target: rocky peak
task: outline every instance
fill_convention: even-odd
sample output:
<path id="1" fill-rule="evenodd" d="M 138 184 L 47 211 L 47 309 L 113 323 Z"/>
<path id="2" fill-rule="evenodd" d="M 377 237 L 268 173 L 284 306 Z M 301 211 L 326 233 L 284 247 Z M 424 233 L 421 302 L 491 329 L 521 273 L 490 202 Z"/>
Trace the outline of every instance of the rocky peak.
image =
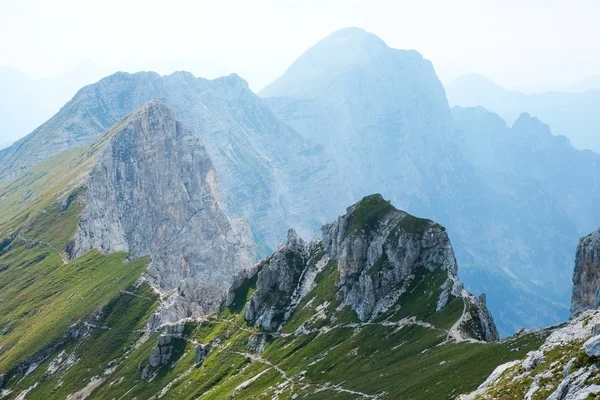
<path id="1" fill-rule="evenodd" d="M 429 220 L 417 218 L 395 208 L 378 193 L 364 198 L 348 209 L 346 214 L 340 217 L 334 222 L 323 227 L 323 246 L 326 253 L 337 260 L 342 291 L 345 300 L 357 313 L 360 320 L 364 321 L 374 318 L 394 305 L 402 293 L 406 290 L 407 284 L 421 269 L 431 272 L 439 269 L 448 277 L 440 294 L 437 308 L 441 310 L 447 303 L 450 295 L 459 296 L 462 288 L 457 276 L 457 264 L 445 228 Z"/>
<path id="2" fill-rule="evenodd" d="M 75 258 L 95 247 L 106 253 L 126 251 L 134 257 L 150 256 L 150 264 L 144 277 L 160 291 L 169 295 L 160 312 L 160 323 L 171 322 L 188 317 L 194 317 L 217 309 L 236 272 L 252 267 L 254 256 L 254 247 L 248 227 L 241 221 L 230 220 L 219 204 L 215 173 L 212 162 L 199 140 L 189 130 L 176 120 L 172 111 L 160 102 L 152 101 L 142 106 L 109 133 L 108 142 L 86 179 L 85 206 L 78 231 L 70 246 L 71 257 Z"/>
<path id="3" fill-rule="evenodd" d="M 380 38 L 359 28 L 347 28 L 335 32 L 320 41 L 300 56 L 283 75 L 270 84 L 260 92 L 260 97 L 290 97 L 306 99 L 321 99 L 336 104 L 343 98 L 348 102 L 357 101 L 375 108 L 374 96 L 402 97 L 408 91 L 414 91 L 416 87 L 415 83 L 431 85 L 435 84 L 436 97 L 444 98 L 443 89 L 436 76 L 431 63 L 414 50 L 400 50 L 391 48 Z M 360 90 L 360 96 L 353 92 Z"/>
<path id="4" fill-rule="evenodd" d="M 571 307 L 571 316 L 573 317 L 586 310 L 600 308 L 600 229 L 599 229 L 580 239 L 576 252 L 575 261 L 575 266 L 573 276 L 573 287 Z"/>
<path id="5" fill-rule="evenodd" d="M 300 303 L 313 306 L 318 315 L 334 319 L 348 307 L 360 322 L 373 321 L 387 313 L 392 314 L 412 305 L 404 303 L 404 297 L 415 283 L 428 282 L 432 287 L 421 295 L 430 297 L 431 309 L 415 312 L 432 313 L 441 312 L 454 299 L 463 300 L 464 312 L 449 332 L 449 337 L 458 340 L 496 340 L 499 334 L 485 305 L 485 296 L 476 298 L 466 292 L 458 278 L 456 261 L 445 228 L 432 221 L 418 218 L 397 209 L 377 194 L 366 197 L 347 209 L 347 213 L 332 223 L 322 226 L 323 237 L 307 244 L 290 229 L 287 243 L 270 257 L 259 264 L 256 284 L 257 290 L 250 298 L 244 315 L 247 320 L 268 331 L 277 331 Z M 332 293 L 330 298 L 311 299 L 305 304 L 301 302 L 314 291 Z M 320 287 L 325 281 L 334 286 L 328 288 Z M 311 304 L 320 300 L 322 304 Z"/>

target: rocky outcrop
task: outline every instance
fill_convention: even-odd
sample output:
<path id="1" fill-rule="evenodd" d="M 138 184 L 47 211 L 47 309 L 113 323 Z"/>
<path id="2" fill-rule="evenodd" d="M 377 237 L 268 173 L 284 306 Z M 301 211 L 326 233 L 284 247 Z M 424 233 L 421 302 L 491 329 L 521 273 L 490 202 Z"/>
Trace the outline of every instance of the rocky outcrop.
<path id="1" fill-rule="evenodd" d="M 289 305 L 292 296 L 307 266 L 310 252 L 309 247 L 302 239 L 297 237 L 296 231 L 289 229 L 287 243 L 266 259 L 259 263 L 257 275 L 257 290 L 252 296 L 246 306 L 244 314 L 245 319 L 267 331 L 274 331 L 284 322 L 285 312 Z"/>
<path id="2" fill-rule="evenodd" d="M 485 341 L 487 342 L 499 340 L 499 334 L 491 314 L 487 307 L 485 293 L 478 296 L 470 295 L 464 288 L 461 292 L 461 296 L 464 302 L 464 310 L 461 317 L 450 330 L 449 337 L 457 341 L 472 340 Z"/>
<path id="3" fill-rule="evenodd" d="M 393 307 L 402 307 L 401 297 L 415 279 L 432 280 L 439 279 L 439 286 L 433 288 L 435 299 L 433 312 L 442 311 L 454 298 L 462 298 L 465 310 L 450 338 L 489 341 L 498 340 L 498 333 L 492 318 L 485 305 L 485 296 L 473 297 L 464 289 L 457 275 L 457 264 L 445 228 L 431 221 L 414 217 L 396 209 L 379 195 L 372 195 L 349 207 L 346 214 L 322 228 L 323 238 L 306 244 L 290 230 L 287 243 L 271 256 L 260 264 L 256 285 L 257 289 L 248 303 L 245 313 L 245 319 L 267 331 L 275 331 L 289 317 L 292 310 L 312 288 L 320 284 L 314 279 L 331 260 L 335 265 L 335 299 L 328 299 L 339 303 L 338 310 L 348 306 L 354 311 L 361 322 L 372 321 Z"/>
<path id="4" fill-rule="evenodd" d="M 341 294 L 345 303 L 351 306 L 357 313 L 360 320 L 365 321 L 375 317 L 391 307 L 397 300 L 415 274 L 442 271 L 448 277 L 441 288 L 437 307 L 441 310 L 447 303 L 450 295 L 459 296 L 462 286 L 457 277 L 457 264 L 447 235 L 443 227 L 431 221 L 417 218 L 396 209 L 379 195 L 372 195 L 367 197 L 348 209 L 346 214 L 334 222 L 323 227 L 323 246 L 326 253 L 339 263 Z"/>
<path id="5" fill-rule="evenodd" d="M 194 358 L 195 366 L 197 367 L 201 366 L 204 361 L 206 358 L 210 353 L 211 349 L 211 345 L 209 344 L 199 344 L 195 346 L 194 351 Z"/>
<path id="6" fill-rule="evenodd" d="M 105 253 L 125 251 L 135 258 L 149 256 L 150 262 L 145 278 L 166 296 L 158 313 L 161 324 L 216 311 L 236 272 L 250 268 L 254 259 L 254 247 L 249 230 L 243 222 L 229 219 L 220 206 L 213 164 L 199 140 L 186 128 L 175 120 L 173 112 L 157 100 L 143 106 L 110 132 L 104 149 L 100 153 L 85 182 L 85 206 L 78 230 L 69 248 L 72 259 L 95 247 Z"/>
<path id="7" fill-rule="evenodd" d="M 550 328 L 550 332 L 530 332 L 530 339 L 535 339 L 535 335 L 546 335 L 546 339 L 539 349 L 530 351 L 525 359 L 511 362 L 498 366 L 485 382 L 475 391 L 467 395 L 459 396 L 458 400 L 513 399 L 534 399 L 571 400 L 596 398 L 600 391 L 600 370 L 597 365 L 597 358 L 599 354 L 599 336 L 600 312 L 596 310 L 587 310 L 563 326 Z"/>
<path id="8" fill-rule="evenodd" d="M 586 310 L 600 308 L 600 230 L 597 230 L 585 237 L 581 238 L 577 247 L 575 259 L 575 267 L 573 275 L 573 290 L 571 308 L 571 315 L 575 316 Z"/>

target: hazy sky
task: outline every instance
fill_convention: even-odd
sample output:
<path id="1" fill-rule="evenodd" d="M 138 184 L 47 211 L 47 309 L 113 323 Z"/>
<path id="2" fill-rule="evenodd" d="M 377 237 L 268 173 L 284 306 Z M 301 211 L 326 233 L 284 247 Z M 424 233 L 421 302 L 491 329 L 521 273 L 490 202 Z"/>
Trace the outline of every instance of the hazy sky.
<path id="1" fill-rule="evenodd" d="M 34 77 L 59 75 L 86 61 L 109 70 L 155 70 L 163 74 L 179 69 L 191 70 L 197 75 L 212 77 L 235 71 L 249 82 L 252 89 L 258 90 L 282 73 L 291 62 L 318 40 L 341 27 L 359 26 L 380 36 L 392 47 L 416 49 L 433 62 L 442 75 L 463 71 L 478 72 L 509 88 L 558 86 L 600 73 L 600 1 L 596 0 L 425 0 L 413 1 L 293 0 L 230 1 L 136 0 L 0 0 L 0 65 L 14 67 Z"/>

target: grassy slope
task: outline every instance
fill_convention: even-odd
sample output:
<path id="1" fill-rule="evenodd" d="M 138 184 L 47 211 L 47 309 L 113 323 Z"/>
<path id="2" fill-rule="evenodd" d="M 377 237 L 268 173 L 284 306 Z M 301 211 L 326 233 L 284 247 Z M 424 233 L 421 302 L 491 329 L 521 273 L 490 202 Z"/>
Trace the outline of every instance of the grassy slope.
<path id="1" fill-rule="evenodd" d="M 86 148 L 65 152 L 44 161 L 13 180 L 0 187 L 0 259 L 0 333 L 0 374 L 8 373 L 24 360 L 64 337 L 70 325 L 82 319 L 105 305 L 121 291 L 135 282 L 147 265 L 147 259 L 140 259 L 129 262 L 125 261 L 126 254 L 120 253 L 104 256 L 95 251 L 91 251 L 78 259 L 66 264 L 64 250 L 76 231 L 83 205 L 78 197 L 82 194 L 81 183 L 93 160 L 111 134 L 107 134 L 102 140 Z"/>
<path id="2" fill-rule="evenodd" d="M 127 397 L 149 398 L 162 392 L 163 398 L 178 399 L 218 399 L 234 397 L 241 399 L 270 399 L 277 395 L 282 399 L 291 398 L 294 393 L 311 398 L 353 399 L 362 397 L 352 391 L 370 395 L 381 394 L 383 398 L 424 399 L 447 399 L 476 388 L 496 366 L 507 361 L 523 357 L 526 352 L 538 347 L 547 333 L 533 333 L 494 344 L 466 343 L 444 343 L 448 321 L 458 317 L 457 307 L 449 307 L 434 319 L 427 307 L 423 316 L 440 328 L 433 329 L 412 325 L 401 328 L 376 324 L 356 326 L 347 324 L 355 320 L 345 309 L 337 313 L 337 317 L 308 323 L 311 328 L 334 327 L 329 330 L 298 335 L 267 336 L 267 346 L 260 357 L 249 354 L 248 339 L 261 336 L 259 330 L 246 324 L 243 318 L 243 310 L 236 305 L 233 309 L 227 309 L 198 324 L 189 324 L 179 352 L 149 381 L 141 380 L 141 368 L 148 360 L 151 348 L 157 342 L 154 338 L 119 362 L 115 371 L 106 382 L 92 393 L 92 398 L 118 398 L 127 392 Z M 335 266 L 333 262 L 318 276 L 319 286 L 312 290 L 288 322 L 295 326 L 308 321 L 313 314 L 304 310 L 328 299 L 332 304 L 336 301 L 330 297 L 336 281 Z M 193 353 L 196 343 L 213 343 L 218 342 L 201 366 L 195 366 Z M 236 296 L 239 300 L 249 297 L 255 288 L 250 280 Z M 424 279 L 413 286 L 427 291 L 429 287 Z M 409 303 L 416 299 L 409 296 L 403 299 Z M 291 327 L 283 331 L 294 331 Z"/>
<path id="3" fill-rule="evenodd" d="M 91 381 L 113 367 L 89 398 L 132 398 L 145 399 L 163 393 L 163 398 L 187 399 L 258 398 L 291 398 L 296 393 L 307 398 L 352 399 L 379 393 L 383 398 L 424 399 L 449 398 L 477 387 L 498 364 L 521 357 L 528 351 L 538 347 L 546 334 L 535 333 L 493 344 L 463 343 L 445 343 L 446 330 L 462 313 L 462 301 L 456 298 L 443 311 L 436 313 L 434 308 L 442 278 L 431 274 L 418 275 L 395 309 L 380 319 L 394 322 L 408 316 L 415 316 L 434 325 L 434 329 L 413 325 L 400 328 L 379 323 L 358 325 L 353 311 L 341 307 L 335 295 L 339 277 L 335 262 L 331 262 L 316 278 L 317 286 L 308 293 L 283 329 L 284 335 L 263 335 L 255 328 L 247 325 L 243 317 L 244 304 L 255 289 L 256 281 L 251 279 L 240 288 L 233 306 L 199 323 L 189 323 L 182 337 L 173 339 L 173 355 L 166 364 L 154 370 L 151 379 L 142 380 L 142 372 L 158 339 L 158 334 L 144 334 L 143 327 L 158 301 L 148 286 L 130 287 L 145 267 L 146 260 L 123 263 L 123 253 L 104 257 L 94 251 L 64 266 L 60 253 L 74 233 L 82 207 L 75 197 L 65 209 L 56 200 L 59 194 L 78 193 L 77 185 L 67 185 L 87 164 L 85 153 L 72 152 L 68 157 L 47 160 L 46 168 L 0 190 L 0 201 L 12 200 L 11 212 L 0 214 L 0 230 L 4 236 L 19 230 L 20 235 L 1 251 L 0 266 L 7 266 L 0 274 L 0 327 L 8 326 L 9 332 L 0 338 L 0 371 L 6 371 L 20 361 L 63 336 L 68 326 L 76 321 L 88 319 L 97 326 L 87 338 L 68 341 L 53 349 L 51 355 L 29 375 L 21 373 L 10 381 L 13 396 L 30 387 L 28 399 L 61 399 L 83 388 Z M 196 343 L 212 344 L 213 350 L 199 367 L 194 364 Z M 252 355 L 247 342 L 267 338 L 265 350 L 260 356 Z M 356 229 L 369 229 L 372 215 L 359 213 L 354 221 Z M 315 320 L 316 308 L 328 301 L 327 318 Z M 375 215 L 388 212 L 387 205 L 375 199 L 379 206 Z M 313 331 L 297 335 L 291 334 L 302 325 Z M 89 316 L 103 306 L 103 311 L 97 319 Z M 52 182 L 67 176 L 61 184 Z M 61 187 L 70 187 L 70 192 L 61 191 Z M 29 197 L 27 188 L 36 188 Z"/>
<path id="4" fill-rule="evenodd" d="M 33 372 L 26 376 L 20 375 L 18 383 L 11 388 L 15 394 L 20 393 L 37 382 L 38 386 L 27 398 L 62 399 L 86 386 L 92 377 L 101 376 L 110 363 L 124 356 L 142 336 L 145 324 L 158 303 L 155 293 L 146 285 L 137 286 L 116 296 L 103 308 L 102 312 L 98 318 L 91 318 L 89 322 L 100 328 L 92 329 L 88 337 L 84 340 L 71 340 L 57 347 L 49 358 L 37 367 Z M 70 361 L 76 361 L 71 366 Z"/>

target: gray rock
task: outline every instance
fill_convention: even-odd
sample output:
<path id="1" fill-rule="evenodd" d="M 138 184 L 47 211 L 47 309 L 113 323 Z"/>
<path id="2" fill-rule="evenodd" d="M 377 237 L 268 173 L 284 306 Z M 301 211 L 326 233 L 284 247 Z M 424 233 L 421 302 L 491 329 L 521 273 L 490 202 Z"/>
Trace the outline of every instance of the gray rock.
<path id="1" fill-rule="evenodd" d="M 600 336 L 594 336 L 585 342 L 584 345 L 585 353 L 590 357 L 600 357 Z"/>
<path id="2" fill-rule="evenodd" d="M 258 334 L 260 335 L 255 335 L 253 336 L 248 340 L 247 347 L 249 351 L 255 354 L 261 354 L 264 349 L 266 346 L 266 337 L 262 334 Z"/>
<path id="3" fill-rule="evenodd" d="M 536 350 L 529 353 L 527 358 L 526 359 L 523 363 L 523 367 L 526 372 L 529 372 L 539 365 L 544 362 L 544 354 L 542 351 Z"/>
<path id="4" fill-rule="evenodd" d="M 200 344 L 199 344 L 194 348 L 195 356 L 195 363 L 196 367 L 197 367 L 201 366 L 204 360 L 210 353 L 211 349 L 210 345 Z"/>
<path id="5" fill-rule="evenodd" d="M 600 228 L 585 237 L 581 238 L 577 247 L 575 259 L 575 267 L 573 275 L 573 287 L 571 307 L 571 317 L 575 316 L 584 311 L 590 309 L 598 309 L 600 306 Z"/>
<path id="6" fill-rule="evenodd" d="M 171 343 L 172 341 L 172 337 L 168 335 L 161 335 L 158 340 L 157 345 L 152 348 L 150 357 L 148 361 L 151 368 L 157 368 L 162 365 L 166 365 L 169 361 L 172 355 L 173 347 Z"/>
<path id="7" fill-rule="evenodd" d="M 71 258 L 76 258 L 94 247 L 105 253 L 128 251 L 132 257 L 150 256 L 150 264 L 145 274 L 146 279 L 161 291 L 172 293 L 164 302 L 158 312 L 158 318 L 150 322 L 154 327 L 211 312 L 217 310 L 233 279 L 235 272 L 253 267 L 254 247 L 249 230 L 242 221 L 229 219 L 220 206 L 215 172 L 213 165 L 204 148 L 188 129 L 175 120 L 173 112 L 157 101 L 144 105 L 114 130 L 91 170 L 85 184 L 85 206 L 78 230 L 70 247 Z"/>
<path id="8" fill-rule="evenodd" d="M 575 359 L 571 359 L 566 365 L 563 370 L 562 373 L 563 378 L 565 378 L 568 376 L 569 376 L 570 371 L 575 363 L 576 360 Z"/>
<path id="9" fill-rule="evenodd" d="M 555 391 L 546 399 L 548 400 L 560 400 L 564 399 L 568 392 L 571 379 L 568 377 L 562 380 Z"/>
<path id="10" fill-rule="evenodd" d="M 290 304 L 293 293 L 297 288 L 301 277 L 304 271 L 308 266 L 308 260 L 310 252 L 309 247 L 302 239 L 298 237 L 295 231 L 290 229 L 288 233 L 288 239 L 286 245 L 277 250 L 274 254 L 259 263 L 257 281 L 257 289 L 253 294 L 246 306 L 244 316 L 246 320 L 267 331 L 275 331 L 284 322 L 286 310 Z"/>

